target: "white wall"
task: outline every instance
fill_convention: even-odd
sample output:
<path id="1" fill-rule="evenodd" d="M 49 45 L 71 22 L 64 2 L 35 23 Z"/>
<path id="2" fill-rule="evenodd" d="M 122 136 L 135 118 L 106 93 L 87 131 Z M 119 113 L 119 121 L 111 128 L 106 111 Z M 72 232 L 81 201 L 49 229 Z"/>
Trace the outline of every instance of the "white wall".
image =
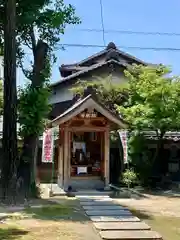
<path id="1" fill-rule="evenodd" d="M 70 86 L 56 87 L 53 92 L 52 95 L 49 100 L 51 104 L 65 101 L 70 100 L 72 100 L 73 96 L 73 93 L 69 90 L 73 87 L 72 86 L 71 84 Z M 94 72 L 93 76 L 83 77 L 85 78 L 80 78 L 83 82 L 83 80 L 90 81 L 98 79 L 96 77 L 96 76 L 102 78 L 102 79 L 107 77 L 109 74 L 108 72 L 104 71 L 101 70 L 103 69 L 100 69 L 95 72 Z M 126 79 L 123 73 L 123 72 L 118 71 L 114 70 L 112 74 L 112 82 L 115 83 L 122 83 L 126 81 Z"/>
<path id="2" fill-rule="evenodd" d="M 73 94 L 70 90 L 69 87 L 64 87 L 62 88 L 56 88 L 54 92 L 52 94 L 49 101 L 51 104 L 65 101 L 70 100 L 72 100 L 73 96 Z"/>

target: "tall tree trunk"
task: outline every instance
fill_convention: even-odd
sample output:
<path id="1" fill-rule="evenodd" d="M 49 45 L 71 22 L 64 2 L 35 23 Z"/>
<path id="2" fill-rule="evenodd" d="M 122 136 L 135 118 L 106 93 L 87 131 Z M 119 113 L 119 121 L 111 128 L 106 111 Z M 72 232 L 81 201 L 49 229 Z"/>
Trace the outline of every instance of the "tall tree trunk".
<path id="1" fill-rule="evenodd" d="M 17 100 L 16 77 L 16 0 L 5 0 L 5 8 L 4 31 L 4 100 L 3 123 L 3 142 L 2 140 L 3 148 L 3 152 L 2 175 L 2 183 L 3 197 L 5 197 L 7 193 L 10 183 L 13 179 L 15 180 L 16 171 L 17 151 L 17 108 Z"/>
<path id="2" fill-rule="evenodd" d="M 35 178 L 36 176 L 35 169 L 34 165 L 36 164 L 37 153 L 38 135 L 34 133 L 34 134 L 26 136 L 24 138 L 23 148 L 21 161 L 22 161 L 24 167 L 28 169 L 25 170 L 26 173 L 24 178 L 26 190 L 29 190 L 30 185 L 35 185 Z M 31 81 L 32 81 L 32 85 L 31 83 L 32 88 L 37 89 L 42 86 L 44 82 L 43 79 L 42 72 L 45 68 L 46 58 L 47 57 L 48 45 L 42 41 L 38 41 L 37 45 L 36 43 L 35 45 L 35 41 L 31 41 L 34 42 L 33 48 L 34 60 L 34 62 L 33 73 Z M 27 158 L 28 159 L 26 164 L 24 164 L 24 160 L 25 162 Z"/>

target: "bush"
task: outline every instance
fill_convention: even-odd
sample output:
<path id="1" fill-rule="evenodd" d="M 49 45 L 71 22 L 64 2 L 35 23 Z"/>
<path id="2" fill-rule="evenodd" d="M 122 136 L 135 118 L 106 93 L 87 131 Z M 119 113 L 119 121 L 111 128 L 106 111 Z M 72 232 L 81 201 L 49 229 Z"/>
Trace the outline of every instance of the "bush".
<path id="1" fill-rule="evenodd" d="M 149 180 L 152 175 L 153 161 L 153 150 L 148 149 L 148 142 L 146 138 L 141 134 L 132 134 L 129 140 L 128 144 L 129 148 L 129 152 L 128 152 L 130 159 L 130 163 L 134 170 L 137 174 L 141 185 L 144 186 L 148 186 L 149 184 Z"/>
<path id="2" fill-rule="evenodd" d="M 133 169 L 126 169 L 122 175 L 122 181 L 127 187 L 131 187 L 137 184 L 138 182 L 137 174 L 135 173 Z"/>

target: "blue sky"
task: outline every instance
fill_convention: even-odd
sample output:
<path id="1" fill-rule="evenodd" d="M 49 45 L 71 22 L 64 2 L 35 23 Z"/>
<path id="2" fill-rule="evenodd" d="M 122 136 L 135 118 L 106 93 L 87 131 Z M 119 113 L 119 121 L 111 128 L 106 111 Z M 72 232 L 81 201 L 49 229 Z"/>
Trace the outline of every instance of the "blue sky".
<path id="1" fill-rule="evenodd" d="M 156 32 L 173 32 L 180 33 L 180 1 L 178 0 L 165 1 L 161 0 L 153 0 L 149 1 L 139 0 L 134 1 L 130 0 L 123 1 L 121 0 L 102 0 L 103 4 L 103 8 L 104 26 L 105 30 L 126 30 L 133 31 Z M 79 29 L 101 29 L 100 0 L 65 0 L 66 3 L 70 3 L 76 7 L 76 13 L 81 19 L 82 23 L 77 26 L 67 26 L 65 33 L 62 37 L 61 43 L 76 44 L 104 45 L 103 40 L 102 33 L 98 32 L 84 32 Z M 180 48 L 180 36 L 138 35 L 131 35 L 119 33 L 106 33 L 105 38 L 106 44 L 112 41 L 119 46 L 161 47 Z M 180 58 L 180 51 L 161 51 L 125 49 L 120 49 L 148 62 L 155 63 L 162 63 L 171 66 L 174 74 L 180 74 L 180 68 L 179 64 Z M 54 63 L 51 81 L 54 82 L 60 80 L 59 67 L 62 63 L 73 63 L 89 56 L 103 49 L 91 47 L 87 48 L 71 47 L 66 47 L 65 51 L 59 50 L 56 51 L 57 61 L 55 65 Z M 23 84 L 23 78 L 21 72 L 18 75 L 18 84 Z"/>

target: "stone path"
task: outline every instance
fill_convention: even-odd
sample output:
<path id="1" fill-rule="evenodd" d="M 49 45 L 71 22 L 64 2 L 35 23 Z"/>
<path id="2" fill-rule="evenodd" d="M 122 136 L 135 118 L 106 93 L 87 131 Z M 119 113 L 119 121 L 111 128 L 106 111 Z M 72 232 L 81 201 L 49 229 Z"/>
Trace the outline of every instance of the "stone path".
<path id="1" fill-rule="evenodd" d="M 113 240 L 134 240 L 132 239 L 140 240 L 144 239 L 145 240 L 151 240 L 155 239 L 158 240 L 162 240 L 162 237 L 156 232 L 152 231 L 148 225 L 140 221 L 140 219 L 132 215 L 132 213 L 126 208 L 115 203 L 110 197 L 106 195 L 104 196 L 100 195 L 96 196 L 85 196 L 81 195 L 79 196 L 75 196 L 79 198 L 81 206 L 82 206 L 86 213 L 92 221 L 94 226 L 99 233 L 102 239 Z"/>

